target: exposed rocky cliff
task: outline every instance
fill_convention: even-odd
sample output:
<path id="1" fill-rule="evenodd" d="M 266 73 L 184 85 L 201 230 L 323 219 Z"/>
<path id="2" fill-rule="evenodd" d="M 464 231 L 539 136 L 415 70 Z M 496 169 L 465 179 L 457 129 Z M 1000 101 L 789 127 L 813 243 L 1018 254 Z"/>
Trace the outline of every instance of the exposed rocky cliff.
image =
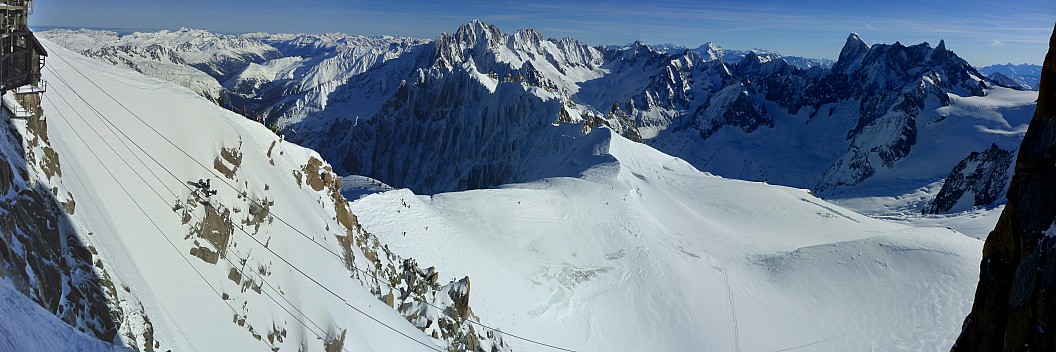
<path id="1" fill-rule="evenodd" d="M 473 22 L 391 62 L 365 73 L 356 80 L 338 89 L 331 97 L 331 110 L 311 115 L 289 128 L 300 132 L 290 135 L 291 140 L 318 150 L 343 173 L 367 175 L 398 187 L 406 187 L 425 193 L 482 188 L 552 176 L 576 176 L 540 166 L 556 162 L 550 159 L 577 146 L 573 141 L 592 126 L 606 124 L 621 129 L 619 113 L 585 115 L 571 99 L 578 81 L 599 75 L 603 58 L 599 51 L 576 41 L 546 39 L 531 29 L 508 34 L 500 32 L 498 28 L 481 22 Z M 364 104 L 366 95 L 382 98 Z M 345 111 L 343 117 L 334 116 L 336 111 Z"/>
<path id="2" fill-rule="evenodd" d="M 963 331 L 952 351 L 1056 351 L 1056 278 L 1053 274 L 1056 270 L 1056 206 L 1056 114 L 1056 31 L 1054 31 L 1044 65 L 1037 108 L 1020 150 L 1013 179 L 1008 194 L 1008 203 L 995 229 L 988 237 L 983 252 L 980 279 L 973 308 L 965 321 Z"/>
<path id="3" fill-rule="evenodd" d="M 908 47 L 901 44 L 868 46 L 856 35 L 852 35 L 833 68 L 833 72 L 806 94 L 804 103 L 812 105 L 816 114 L 822 105 L 847 100 L 857 101 L 859 114 L 855 127 L 848 132 L 847 139 L 851 142 L 850 149 L 822 177 L 816 188 L 823 191 L 842 186 L 855 185 L 876 174 L 879 168 L 892 168 L 896 162 L 908 156 L 917 141 L 920 113 L 929 105 L 936 107 L 950 105 L 949 93 L 965 96 L 983 96 L 987 80 L 965 61 L 946 49 L 944 41 L 933 49 L 925 43 Z"/>
<path id="4" fill-rule="evenodd" d="M 150 320 L 142 312 L 142 308 L 122 299 L 125 294 L 111 279 L 107 264 L 94 247 L 82 239 L 93 235 L 72 222 L 70 216 L 80 209 L 72 194 L 63 191 L 60 155 L 52 147 L 48 133 L 48 123 L 39 108 L 39 96 L 27 93 L 18 99 L 33 112 L 26 120 L 11 120 L 5 110 L 0 118 L 0 233 L 0 280 L 10 281 L 17 290 L 75 329 L 106 342 L 123 337 L 133 349 L 151 351 L 156 347 Z"/>
<path id="5" fill-rule="evenodd" d="M 923 214 L 935 214 L 953 211 L 962 211 L 977 206 L 985 206 L 993 204 L 1003 197 L 1009 180 L 1013 157 L 1013 153 L 1002 149 L 995 144 L 983 152 L 972 152 L 968 157 L 957 164 L 946 179 L 940 191 L 934 200 L 923 210 Z"/>

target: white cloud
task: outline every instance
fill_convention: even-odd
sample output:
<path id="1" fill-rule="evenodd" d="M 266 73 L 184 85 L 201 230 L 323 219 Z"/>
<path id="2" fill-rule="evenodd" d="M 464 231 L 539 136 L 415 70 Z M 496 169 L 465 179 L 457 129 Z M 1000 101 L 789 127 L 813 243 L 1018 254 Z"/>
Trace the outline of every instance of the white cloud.
<path id="1" fill-rule="evenodd" d="M 1004 46 L 1005 43 L 1003 41 L 999 40 L 992 40 L 990 46 L 999 47 Z"/>

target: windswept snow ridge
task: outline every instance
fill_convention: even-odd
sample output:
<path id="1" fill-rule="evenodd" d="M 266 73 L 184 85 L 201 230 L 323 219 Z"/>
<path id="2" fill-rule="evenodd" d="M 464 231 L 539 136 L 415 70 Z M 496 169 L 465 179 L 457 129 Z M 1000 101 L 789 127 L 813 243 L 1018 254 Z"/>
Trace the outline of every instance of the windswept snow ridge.
<path id="1" fill-rule="evenodd" d="M 923 351 L 947 350 L 959 331 L 960 320 L 970 306 L 981 242 L 943 228 L 923 229 L 871 219 L 812 196 L 808 191 L 715 177 L 697 170 L 687 163 L 625 139 L 604 128 L 592 131 L 591 152 L 571 155 L 569 159 L 596 165 L 580 178 L 552 178 L 493 189 L 419 196 L 405 190 L 369 195 L 352 203 L 364 226 L 392 248 L 437 263 L 439 269 L 470 273 L 480 294 L 474 297 L 483 319 L 521 328 L 523 334 L 548 337 L 551 343 L 580 351 L 681 351 L 685 350 L 772 351 L 808 344 L 818 351 L 857 351 L 878 348 Z M 509 340 L 515 350 L 535 350 L 534 346 Z"/>

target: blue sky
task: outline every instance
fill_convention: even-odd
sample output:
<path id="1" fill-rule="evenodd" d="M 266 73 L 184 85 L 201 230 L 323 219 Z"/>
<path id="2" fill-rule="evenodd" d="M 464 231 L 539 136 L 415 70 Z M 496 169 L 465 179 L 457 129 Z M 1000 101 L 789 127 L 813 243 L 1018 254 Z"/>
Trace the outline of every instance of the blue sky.
<path id="1" fill-rule="evenodd" d="M 551 38 L 573 37 L 589 44 L 624 44 L 638 40 L 650 43 L 671 43 L 694 47 L 709 41 L 733 49 L 768 48 L 789 55 L 836 58 L 849 32 L 858 32 L 868 42 L 913 44 L 927 41 L 933 45 L 945 38 L 948 47 L 977 66 L 1008 62 L 1041 64 L 1056 17 L 1056 0 L 957 1 L 917 0 L 860 1 L 836 0 L 689 1 L 685 0 L 616 1 L 514 1 L 416 0 L 412 1 L 266 0 L 193 0 L 171 1 L 145 0 L 38 0 L 37 9 L 31 20 L 32 25 L 153 30 L 192 27 L 227 33 L 263 32 L 340 32 L 368 35 L 397 35 L 426 38 L 453 31 L 473 19 L 483 20 L 510 32 L 520 28 L 534 28 Z"/>

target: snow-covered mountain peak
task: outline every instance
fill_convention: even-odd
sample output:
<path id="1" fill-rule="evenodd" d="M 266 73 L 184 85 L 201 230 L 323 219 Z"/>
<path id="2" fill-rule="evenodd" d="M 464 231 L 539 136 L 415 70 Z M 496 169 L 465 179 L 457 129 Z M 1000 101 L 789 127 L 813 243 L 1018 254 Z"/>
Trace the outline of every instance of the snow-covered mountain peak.
<path id="1" fill-rule="evenodd" d="M 1025 87 L 1029 90 L 1038 90 L 1041 73 L 1041 66 L 1026 64 L 1015 65 L 1008 62 L 1008 64 L 994 65 L 979 68 L 980 72 L 988 75 L 992 75 L 996 73 L 1000 73 L 1010 79 L 1013 83 L 1005 86 L 1020 87 Z"/>
<path id="2" fill-rule="evenodd" d="M 218 34 L 199 29 L 182 28 L 176 31 L 163 30 L 158 32 L 138 32 L 121 37 L 126 44 L 174 46 L 185 52 L 198 51 L 213 53 L 255 53 L 264 56 L 268 54 L 276 54 L 275 49 L 263 43 L 238 36 Z"/>
<path id="3" fill-rule="evenodd" d="M 109 43 L 116 42 L 120 36 L 116 32 L 105 30 L 83 29 L 76 30 L 58 29 L 48 31 L 40 32 L 40 35 L 53 41 L 68 49 L 82 53 L 96 49 Z"/>
<path id="4" fill-rule="evenodd" d="M 574 40 L 545 40 L 541 33 L 531 29 L 523 29 L 510 34 L 504 34 L 495 26 L 479 21 L 474 21 L 460 27 L 454 34 L 442 34 L 435 42 L 435 67 L 456 67 L 477 74 L 480 81 L 487 86 L 504 82 L 516 81 L 562 96 L 576 92 L 578 88 L 577 83 L 595 78 L 603 74 L 601 67 L 605 62 L 603 54 L 597 49 Z"/>
<path id="5" fill-rule="evenodd" d="M 939 48 L 932 48 L 928 43 L 906 46 L 897 42 L 892 45 L 876 45 L 870 48 L 870 52 L 862 63 L 862 70 L 874 83 L 881 84 L 893 80 L 901 84 L 916 80 L 933 72 L 938 75 L 940 86 L 962 96 L 980 96 L 984 94 L 983 89 L 987 87 L 988 79 L 955 53 L 946 49 L 944 41 Z"/>
<path id="6" fill-rule="evenodd" d="M 541 33 L 534 29 L 519 29 L 514 33 L 513 37 L 515 43 L 521 44 L 525 44 L 529 45 L 533 47 L 539 47 L 541 42 L 545 40 Z"/>
<path id="7" fill-rule="evenodd" d="M 711 61 L 716 60 L 725 59 L 725 50 L 717 44 L 709 41 L 692 51 L 699 53 L 706 61 Z"/>
<path id="8" fill-rule="evenodd" d="M 858 67 L 870 50 L 870 46 L 856 33 L 851 33 L 847 39 L 845 44 L 839 56 L 838 60 L 833 66 L 833 71 L 840 72 L 852 71 L 858 68 Z"/>
<path id="9" fill-rule="evenodd" d="M 533 66 L 540 67 L 543 61 L 549 62 L 552 67 L 563 74 L 565 66 L 584 66 L 590 69 L 596 68 L 603 63 L 603 57 L 598 50 L 571 38 L 559 40 L 547 39 L 535 29 L 521 29 L 511 34 L 505 34 L 497 27 L 478 20 L 462 26 L 453 34 L 443 34 L 436 40 L 438 59 L 443 66 L 467 61 L 471 56 L 477 64 L 492 62 L 500 62 L 513 64 L 513 68 L 519 68 L 526 62 L 532 62 Z"/>
<path id="10" fill-rule="evenodd" d="M 907 157 L 926 125 L 949 114 L 933 110 L 951 105 L 955 97 L 981 96 L 993 81 L 975 71 L 944 45 L 867 44 L 859 34 L 849 34 L 839 61 L 832 69 L 827 61 L 782 56 L 770 50 L 728 50 L 710 41 L 694 50 L 660 50 L 639 41 L 622 47 L 594 48 L 570 38 L 554 40 L 531 28 L 503 33 L 497 26 L 474 20 L 433 41 L 341 35 L 248 34 L 241 37 L 277 48 L 285 58 L 248 66 L 223 86 L 249 101 L 250 111 L 286 130 L 293 140 L 318 149 L 344 173 L 360 173 L 421 192 L 450 191 L 525 179 L 503 167 L 483 166 L 470 177 L 436 164 L 423 168 L 445 172 L 456 179 L 428 181 L 427 177 L 438 173 L 391 169 L 386 162 L 368 160 L 399 158 L 404 151 L 392 148 L 393 155 L 369 154 L 375 144 L 397 137 L 396 133 L 455 135 L 468 133 L 470 126 L 479 130 L 474 143 L 481 143 L 480 136 L 496 137 L 488 142 L 503 145 L 519 134 L 539 134 L 545 125 L 585 122 L 584 129 L 605 125 L 631 140 L 640 140 L 690 161 L 699 168 L 734 178 L 759 179 L 821 191 L 858 185 Z M 776 167 L 784 162 L 777 160 L 747 162 L 736 148 L 723 148 L 722 140 L 752 138 L 803 129 L 801 138 L 824 146 L 804 153 L 817 156 L 815 165 Z M 500 163 L 520 159 L 474 151 L 463 153 L 439 141 L 432 148 L 452 148 L 443 155 L 492 164 L 483 154 L 501 159 Z M 926 178 L 945 176 L 956 161 L 979 147 L 957 151 L 941 172 L 928 171 Z M 453 163 L 423 149 L 420 162 Z M 500 126 L 515 132 L 508 135 L 491 136 Z M 94 46 L 94 37 L 85 37 L 81 46 Z M 759 154 L 778 155 L 776 151 L 759 149 Z M 102 32 L 94 36 L 105 39 L 113 35 Z M 795 174 L 776 171 L 796 167 Z"/>
<path id="11" fill-rule="evenodd" d="M 756 77 L 767 76 L 775 74 L 787 74 L 797 69 L 789 64 L 781 57 L 762 56 L 753 51 L 745 55 L 744 59 L 735 65 L 735 71 L 737 75 L 747 77 Z"/>
<path id="12" fill-rule="evenodd" d="M 462 25 L 451 37 L 455 42 L 460 44 L 464 48 L 475 48 L 479 46 L 485 47 L 502 45 L 506 44 L 506 36 L 500 31 L 498 27 L 478 20 L 475 20 L 465 25 Z"/>
<path id="13" fill-rule="evenodd" d="M 709 50 L 718 52 L 723 50 L 719 45 L 713 42 L 709 41 L 699 47 L 698 46 L 698 50 Z"/>

